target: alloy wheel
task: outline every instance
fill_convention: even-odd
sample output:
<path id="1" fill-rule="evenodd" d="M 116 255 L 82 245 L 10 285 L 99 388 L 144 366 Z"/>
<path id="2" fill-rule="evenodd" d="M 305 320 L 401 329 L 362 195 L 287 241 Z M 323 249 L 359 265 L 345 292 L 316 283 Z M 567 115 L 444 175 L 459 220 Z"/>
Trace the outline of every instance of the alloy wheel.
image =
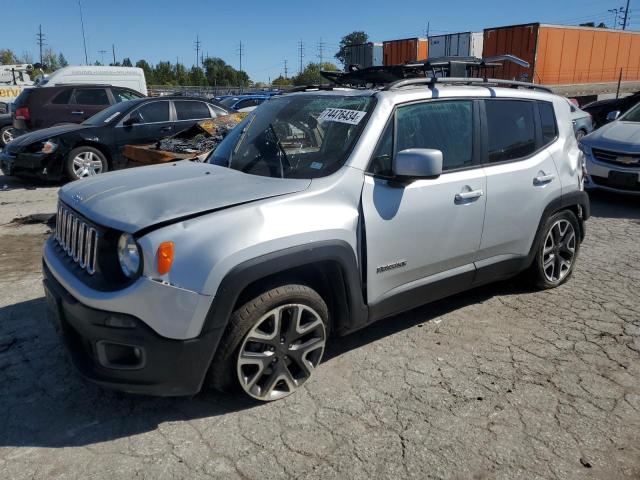
<path id="1" fill-rule="evenodd" d="M 103 172 L 103 164 L 101 159 L 94 152 L 86 151 L 76 155 L 73 160 L 73 171 L 77 179 L 78 178 L 82 178 L 99 174 Z"/>
<path id="2" fill-rule="evenodd" d="M 274 308 L 260 318 L 246 336 L 239 350 L 237 361 L 237 372 L 239 381 L 244 391 L 253 398 L 264 401 L 276 400 L 294 392 L 310 377 L 322 358 L 326 341 L 326 328 L 319 314 L 309 306 L 298 304 L 288 304 Z"/>
<path id="3" fill-rule="evenodd" d="M 572 223 L 564 219 L 560 219 L 555 222 L 549 230 L 543 246 L 542 258 L 544 275 L 549 282 L 557 283 L 564 279 L 570 272 L 575 257 L 576 247 L 576 234 Z"/>
<path id="4" fill-rule="evenodd" d="M 11 142 L 14 138 L 13 131 L 11 128 L 9 128 L 4 130 L 3 129 L 1 139 L 4 145 L 6 145 Z"/>

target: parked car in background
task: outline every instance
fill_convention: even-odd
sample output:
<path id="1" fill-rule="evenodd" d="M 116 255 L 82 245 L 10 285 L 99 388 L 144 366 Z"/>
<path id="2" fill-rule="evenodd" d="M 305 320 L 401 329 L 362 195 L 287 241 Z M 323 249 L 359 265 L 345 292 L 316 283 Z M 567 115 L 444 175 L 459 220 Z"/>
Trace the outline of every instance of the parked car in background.
<path id="1" fill-rule="evenodd" d="M 278 400 L 298 390 L 315 372 L 332 335 L 344 335 L 424 303 L 523 272 L 539 288 L 555 288 L 568 280 L 576 264 L 590 205 L 582 186 L 581 154 L 576 143 L 566 102 L 536 85 L 520 90 L 486 82 L 489 87 L 444 84 L 432 89 L 419 78 L 414 85 L 404 79 L 381 90 L 372 89 L 313 90 L 272 98 L 230 132 L 204 163 L 182 162 L 111 174 L 72 183 L 60 189 L 56 231 L 46 242 L 43 263 L 45 293 L 74 363 L 86 377 L 100 385 L 129 392 L 162 395 L 194 395 L 206 384 L 226 391 L 240 391 L 260 401 Z"/>
<path id="2" fill-rule="evenodd" d="M 242 95 L 238 96 L 228 97 L 221 100 L 220 103 L 230 109 L 239 112 L 248 112 L 252 111 L 265 101 L 272 97 L 265 95 Z"/>
<path id="3" fill-rule="evenodd" d="M 24 89 L 15 101 L 12 107 L 13 125 L 19 135 L 24 133 L 64 123 L 81 123 L 107 107 L 125 101 L 145 97 L 142 94 L 132 89 L 107 85 L 63 85 L 45 88 L 35 87 Z"/>
<path id="4" fill-rule="evenodd" d="M 586 158 L 587 179 L 585 184 L 588 188 L 599 189 L 620 193 L 640 195 L 640 103 L 621 116 L 617 110 L 609 113 L 610 122 L 581 140 L 581 146 Z"/>
<path id="5" fill-rule="evenodd" d="M 0 114 L 0 148 L 4 147 L 7 144 L 14 139 L 14 132 L 12 115 L 9 113 L 4 114 Z"/>
<path id="6" fill-rule="evenodd" d="M 582 109 L 592 115 L 595 128 L 598 128 L 607 123 L 607 115 L 613 111 L 617 111 L 624 113 L 637 104 L 640 103 L 640 90 L 631 95 L 625 97 L 595 101 L 583 106 Z"/>
<path id="7" fill-rule="evenodd" d="M 574 132 L 577 140 L 580 141 L 585 136 L 592 132 L 594 128 L 591 114 L 582 110 L 570 100 L 568 100 L 569 106 L 571 111 L 571 115 Z"/>
<path id="8" fill-rule="evenodd" d="M 19 137 L 7 145 L 0 155 L 0 166 L 6 175 L 36 175 L 43 178 L 55 180 L 63 178 L 75 180 L 124 167 L 128 161 L 122 154 L 124 145 L 130 145 L 151 143 L 193 126 L 197 122 L 230 113 L 227 109 L 217 103 L 182 96 L 170 97 L 144 98 L 117 103 L 103 110 L 81 124 L 65 124 L 35 131 Z"/>
<path id="9" fill-rule="evenodd" d="M 148 93 L 144 72 L 141 68 L 135 67 L 109 66 L 69 66 L 57 70 L 50 74 L 45 76 L 38 80 L 37 86 L 47 88 L 53 86 L 76 84 L 108 85 L 130 89 L 135 91 L 145 97 Z"/>

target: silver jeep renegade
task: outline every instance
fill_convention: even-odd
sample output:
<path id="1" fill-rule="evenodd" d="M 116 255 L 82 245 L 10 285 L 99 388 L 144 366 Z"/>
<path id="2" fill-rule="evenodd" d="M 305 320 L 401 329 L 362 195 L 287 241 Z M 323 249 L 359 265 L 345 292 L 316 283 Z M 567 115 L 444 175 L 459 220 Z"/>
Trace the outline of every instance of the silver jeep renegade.
<path id="1" fill-rule="evenodd" d="M 524 272 L 538 288 L 553 288 L 568 280 L 574 268 L 590 210 L 583 188 L 583 159 L 573 132 L 568 102 L 538 87 L 487 80 L 478 85 L 439 78 L 404 80 L 379 88 L 309 90 L 273 98 L 252 113 L 230 133 L 204 163 L 182 162 L 115 172 L 68 184 L 60 190 L 56 229 L 44 249 L 44 283 L 56 323 L 79 371 L 94 383 L 128 392 L 161 395 L 192 395 L 206 385 L 225 390 L 237 389 L 258 400 L 276 400 L 294 392 L 312 376 L 331 336 L 347 334 L 383 318 L 462 291 Z"/>

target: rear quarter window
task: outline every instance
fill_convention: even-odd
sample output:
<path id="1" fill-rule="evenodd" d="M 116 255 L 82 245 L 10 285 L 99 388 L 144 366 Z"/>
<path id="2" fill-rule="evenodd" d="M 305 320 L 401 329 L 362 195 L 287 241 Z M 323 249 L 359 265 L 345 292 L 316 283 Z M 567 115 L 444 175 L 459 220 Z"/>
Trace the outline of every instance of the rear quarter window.
<path id="1" fill-rule="evenodd" d="M 69 89 L 61 92 L 56 95 L 51 102 L 52 104 L 61 105 L 65 105 L 69 103 L 71 98 L 72 91 L 73 90 Z"/>
<path id="2" fill-rule="evenodd" d="M 558 134 L 557 122 L 556 119 L 553 104 L 549 102 L 541 102 L 538 101 L 542 133 L 543 147 L 553 142 L 557 138 Z M 572 105 L 572 111 L 576 111 Z"/>

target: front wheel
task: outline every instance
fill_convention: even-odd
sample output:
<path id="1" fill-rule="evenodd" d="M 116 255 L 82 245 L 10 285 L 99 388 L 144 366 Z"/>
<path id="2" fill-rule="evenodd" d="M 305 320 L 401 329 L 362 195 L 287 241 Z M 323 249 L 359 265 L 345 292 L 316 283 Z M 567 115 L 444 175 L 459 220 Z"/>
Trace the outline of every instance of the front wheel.
<path id="1" fill-rule="evenodd" d="M 555 214 L 548 219 L 544 227 L 541 241 L 533 263 L 529 271 L 530 277 L 535 286 L 544 289 L 554 288 L 566 282 L 570 277 L 573 271 L 580 247 L 579 226 L 578 220 L 573 212 L 566 210 Z"/>
<path id="2" fill-rule="evenodd" d="M 15 137 L 14 131 L 12 126 L 8 126 L 2 127 L 0 130 L 0 147 L 4 147 L 5 146 L 12 141 Z"/>
<path id="3" fill-rule="evenodd" d="M 322 359 L 328 334 L 328 311 L 325 301 L 312 289 L 303 285 L 286 285 L 269 290 L 246 303 L 233 313 L 228 329 L 217 350 L 209 372 L 209 385 L 221 390 L 241 390 L 252 398 L 262 401 L 276 400 L 294 393 L 309 379 Z"/>
<path id="4" fill-rule="evenodd" d="M 100 174 L 108 170 L 108 164 L 105 155 L 99 150 L 93 147 L 86 146 L 82 146 L 72 150 L 68 155 L 66 169 L 69 176 L 72 180 L 76 180 Z"/>

